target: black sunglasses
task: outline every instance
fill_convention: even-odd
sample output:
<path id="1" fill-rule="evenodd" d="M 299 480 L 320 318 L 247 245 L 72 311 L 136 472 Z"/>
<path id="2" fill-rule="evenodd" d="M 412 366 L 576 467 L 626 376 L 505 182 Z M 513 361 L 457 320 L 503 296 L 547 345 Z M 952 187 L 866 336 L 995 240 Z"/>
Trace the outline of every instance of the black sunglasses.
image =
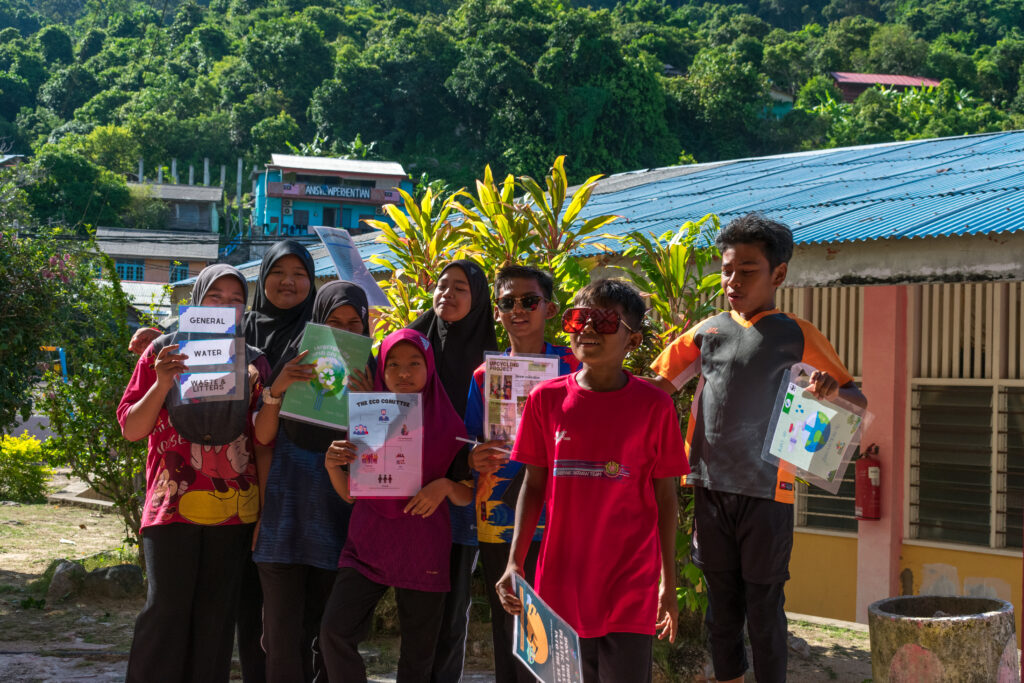
<path id="1" fill-rule="evenodd" d="M 508 313 L 513 311 L 517 300 L 524 311 L 536 311 L 541 302 L 545 301 L 545 298 L 535 294 L 527 294 L 520 297 L 515 297 L 510 295 L 501 297 L 496 300 L 496 305 L 499 311 L 503 313 Z"/>

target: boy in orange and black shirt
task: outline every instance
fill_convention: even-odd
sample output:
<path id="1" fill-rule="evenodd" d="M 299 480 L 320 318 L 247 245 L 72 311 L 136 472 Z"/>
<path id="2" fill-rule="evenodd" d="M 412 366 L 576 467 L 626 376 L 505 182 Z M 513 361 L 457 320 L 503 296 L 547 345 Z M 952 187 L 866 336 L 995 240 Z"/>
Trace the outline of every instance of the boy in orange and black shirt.
<path id="1" fill-rule="evenodd" d="M 787 636 L 783 587 L 787 579 L 793 533 L 793 476 L 760 458 L 778 388 L 794 363 L 804 362 L 816 368 L 809 389 L 823 399 L 838 395 L 861 406 L 867 403 L 828 341 L 812 324 L 775 309 L 775 292 L 785 279 L 794 244 L 790 228 L 753 213 L 729 223 L 715 241 L 722 253 L 722 284 L 732 309 L 698 323 L 667 347 L 652 364 L 657 384 L 672 394 L 698 373 L 703 376 L 693 401 L 686 442 L 691 472 L 685 483 L 695 486 L 693 560 L 704 572 L 709 592 L 708 622 L 716 678 L 722 683 L 741 680 L 747 667 L 743 641 L 743 627 L 746 620 L 758 683 L 786 680 Z"/>

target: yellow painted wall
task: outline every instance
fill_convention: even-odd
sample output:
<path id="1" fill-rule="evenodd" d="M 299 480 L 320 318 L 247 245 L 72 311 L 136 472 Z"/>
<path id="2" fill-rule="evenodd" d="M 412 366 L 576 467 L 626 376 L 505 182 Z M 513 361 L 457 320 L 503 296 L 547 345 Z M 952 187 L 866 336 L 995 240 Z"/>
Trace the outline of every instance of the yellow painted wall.
<path id="1" fill-rule="evenodd" d="M 1018 646 L 1021 642 L 1022 558 L 1020 552 L 1015 556 L 1009 556 L 955 549 L 928 547 L 903 544 L 900 564 L 901 584 L 911 583 L 913 594 L 928 593 L 991 596 L 1010 601 L 1014 606 Z"/>
<path id="2" fill-rule="evenodd" d="M 856 538 L 803 532 L 796 530 L 794 534 L 794 544 L 790 562 L 790 580 L 786 586 L 786 611 L 850 621 L 856 620 L 857 557 L 858 542 Z"/>

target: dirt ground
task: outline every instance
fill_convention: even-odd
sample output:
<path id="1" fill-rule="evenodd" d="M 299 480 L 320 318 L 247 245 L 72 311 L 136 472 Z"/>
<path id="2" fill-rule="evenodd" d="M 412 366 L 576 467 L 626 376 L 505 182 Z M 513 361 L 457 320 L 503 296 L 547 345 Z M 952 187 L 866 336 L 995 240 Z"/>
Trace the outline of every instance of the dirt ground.
<path id="1" fill-rule="evenodd" d="M 142 605 L 143 599 L 107 600 L 73 598 L 66 603 L 48 604 L 37 582 L 53 559 L 87 559 L 87 568 L 123 561 L 127 555 L 121 548 L 124 535 L 120 522 L 113 514 L 72 506 L 0 504 L 0 681 L 122 681 L 135 618 Z M 791 634 L 805 640 L 809 648 L 802 654 L 790 652 L 789 680 L 795 683 L 830 681 L 861 683 L 871 679 L 868 632 L 796 619 L 790 621 Z M 467 683 L 489 683 L 494 680 L 489 671 L 491 656 L 489 625 L 477 619 L 471 625 L 467 657 Z M 397 651 L 397 638 L 379 638 L 368 643 L 367 660 L 374 681 L 393 681 L 393 669 Z M 478 616 L 486 613 L 481 604 L 475 606 Z M 236 665 L 233 678 L 241 680 Z"/>

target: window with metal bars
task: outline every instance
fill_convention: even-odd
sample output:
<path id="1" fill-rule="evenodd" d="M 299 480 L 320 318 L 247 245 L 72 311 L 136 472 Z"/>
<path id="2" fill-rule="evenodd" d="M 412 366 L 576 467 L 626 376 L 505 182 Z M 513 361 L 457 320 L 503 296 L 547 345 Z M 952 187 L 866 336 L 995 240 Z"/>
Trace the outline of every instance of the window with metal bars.
<path id="1" fill-rule="evenodd" d="M 1004 387 L 1000 393 L 1000 423 L 999 448 L 1005 455 L 1005 543 L 1006 547 L 1015 548 L 1024 547 L 1024 387 Z"/>
<path id="2" fill-rule="evenodd" d="M 993 505 L 992 474 L 993 463 L 992 414 L 993 390 L 991 386 L 937 385 L 923 385 L 914 387 L 912 403 L 912 437 L 910 483 L 910 516 L 911 538 L 986 546 L 990 546 Z"/>
<path id="3" fill-rule="evenodd" d="M 858 524 L 855 515 L 855 468 L 851 460 L 839 489 L 835 495 L 817 487 L 798 481 L 796 500 L 796 523 L 798 527 L 815 529 L 857 532 Z"/>

